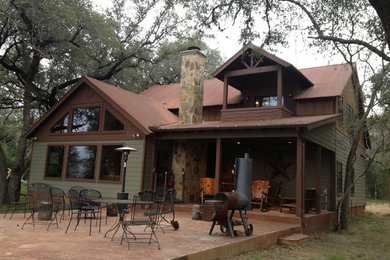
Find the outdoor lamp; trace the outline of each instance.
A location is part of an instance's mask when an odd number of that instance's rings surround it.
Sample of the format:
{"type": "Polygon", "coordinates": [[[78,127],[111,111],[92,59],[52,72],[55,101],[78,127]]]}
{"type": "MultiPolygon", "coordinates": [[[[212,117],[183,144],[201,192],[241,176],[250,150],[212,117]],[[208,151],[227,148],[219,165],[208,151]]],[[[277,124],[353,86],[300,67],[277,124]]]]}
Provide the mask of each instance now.
{"type": "Polygon", "coordinates": [[[121,147],[114,149],[117,151],[122,152],[122,153],[124,157],[124,170],[123,174],[122,187],[121,192],[118,192],[117,195],[117,199],[121,199],[126,200],[128,199],[128,193],[125,192],[126,173],[127,162],[128,156],[131,151],[137,151],[137,149],[129,147],[121,147]]]}

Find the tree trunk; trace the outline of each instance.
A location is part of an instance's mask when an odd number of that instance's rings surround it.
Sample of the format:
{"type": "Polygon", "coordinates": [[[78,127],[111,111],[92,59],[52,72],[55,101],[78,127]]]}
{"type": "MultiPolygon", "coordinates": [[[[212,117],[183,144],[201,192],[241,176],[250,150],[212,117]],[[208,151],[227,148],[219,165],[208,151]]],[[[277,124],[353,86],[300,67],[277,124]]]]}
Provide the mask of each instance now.
{"type": "Polygon", "coordinates": [[[390,49],[390,1],[388,0],[369,0],[370,3],[376,11],[382,23],[388,47],[390,49]]]}
{"type": "Polygon", "coordinates": [[[6,158],[4,154],[4,152],[0,144],[0,205],[6,203],[7,187],[7,167],[6,158]]]}
{"type": "Polygon", "coordinates": [[[351,175],[353,168],[353,164],[355,160],[356,155],[356,151],[359,143],[360,135],[355,133],[353,136],[352,141],[351,148],[350,148],[346,164],[346,171],[344,181],[344,194],[340,201],[341,205],[342,206],[338,209],[342,212],[338,213],[340,214],[340,219],[339,228],[344,230],[348,230],[349,210],[350,188],[353,180],[351,180],[351,175]]]}
{"type": "Polygon", "coordinates": [[[15,198],[19,197],[18,195],[20,191],[21,178],[24,172],[25,168],[25,155],[27,147],[27,140],[25,137],[25,135],[30,128],[32,124],[31,108],[32,98],[32,80],[27,80],[25,86],[23,104],[24,102],[23,113],[23,121],[21,134],[19,138],[16,153],[16,157],[15,164],[12,171],[9,181],[9,185],[13,187],[16,192],[15,194],[15,198]]]}

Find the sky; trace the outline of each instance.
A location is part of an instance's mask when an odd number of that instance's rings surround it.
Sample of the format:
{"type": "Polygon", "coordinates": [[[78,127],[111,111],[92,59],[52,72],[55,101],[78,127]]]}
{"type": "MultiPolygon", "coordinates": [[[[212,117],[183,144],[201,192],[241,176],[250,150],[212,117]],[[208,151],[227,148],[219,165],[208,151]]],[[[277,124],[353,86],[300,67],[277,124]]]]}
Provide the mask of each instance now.
{"type": "MultiPolygon", "coordinates": [[[[325,53],[321,54],[311,47],[309,47],[304,42],[301,35],[295,34],[297,35],[290,35],[288,39],[289,44],[289,48],[278,48],[277,51],[269,51],[273,54],[295,66],[297,69],[303,68],[314,67],[327,65],[344,63],[342,57],[330,57],[325,53]]],[[[239,41],[240,30],[238,26],[233,26],[224,32],[221,32],[217,30],[214,31],[214,39],[205,39],[205,41],[208,45],[211,48],[219,50],[223,57],[224,62],[231,57],[242,48],[242,44],[239,41]]],[[[92,0],[98,9],[103,10],[111,5],[111,0],[92,0]]],[[[261,43],[254,41],[253,44],[260,46],[261,43]]]]}

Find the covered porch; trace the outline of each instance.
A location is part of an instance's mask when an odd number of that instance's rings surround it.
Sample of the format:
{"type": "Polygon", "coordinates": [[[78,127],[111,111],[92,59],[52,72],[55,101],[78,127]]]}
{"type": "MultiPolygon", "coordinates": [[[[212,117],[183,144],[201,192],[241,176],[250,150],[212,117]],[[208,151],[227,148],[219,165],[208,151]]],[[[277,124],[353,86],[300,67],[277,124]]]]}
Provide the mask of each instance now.
{"type": "MultiPolygon", "coordinates": [[[[188,133],[170,133],[153,140],[153,173],[144,175],[150,179],[144,181],[144,188],[163,189],[164,183],[170,187],[174,187],[177,192],[177,200],[186,203],[200,203],[201,194],[201,178],[213,178],[213,193],[234,191],[235,158],[242,158],[246,152],[253,159],[252,180],[269,180],[271,188],[280,187],[279,198],[283,198],[287,197],[294,206],[283,210],[283,213],[292,213],[297,217],[303,217],[307,213],[319,213],[335,210],[335,153],[313,142],[305,140],[301,132],[282,129],[270,129],[260,131],[224,132],[225,133],[208,132],[194,133],[189,140],[188,133]]],[[[273,208],[279,211],[281,200],[278,199],[273,208]]]]}

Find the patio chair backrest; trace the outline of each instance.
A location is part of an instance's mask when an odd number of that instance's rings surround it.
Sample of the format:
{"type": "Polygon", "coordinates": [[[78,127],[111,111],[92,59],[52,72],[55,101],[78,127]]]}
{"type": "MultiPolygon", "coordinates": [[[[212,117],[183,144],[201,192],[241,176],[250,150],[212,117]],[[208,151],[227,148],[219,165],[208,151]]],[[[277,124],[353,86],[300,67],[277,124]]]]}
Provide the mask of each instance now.
{"type": "Polygon", "coordinates": [[[48,185],[42,185],[39,183],[34,183],[29,186],[29,193],[28,206],[30,209],[35,208],[35,209],[39,207],[40,206],[42,202],[52,202],[51,189],[52,188],[48,185]]]}
{"type": "Polygon", "coordinates": [[[102,195],[101,194],[98,190],[92,189],[84,189],[79,192],[80,197],[80,200],[88,203],[91,205],[98,205],[100,204],[93,201],[95,200],[102,199],[102,195]]]}
{"type": "Polygon", "coordinates": [[[52,196],[53,206],[65,205],[65,198],[66,196],[63,190],[59,188],[55,187],[51,187],[51,192],[52,196]]]}
{"type": "Polygon", "coordinates": [[[139,192],[138,193],[139,200],[145,201],[149,201],[153,202],[153,201],[157,200],[157,196],[155,191],[151,190],[143,190],[139,192]]]}
{"type": "Polygon", "coordinates": [[[86,187],[82,186],[74,186],[72,187],[68,190],[73,190],[77,192],[77,194],[79,194],[81,190],[88,189],[86,187]]]}

